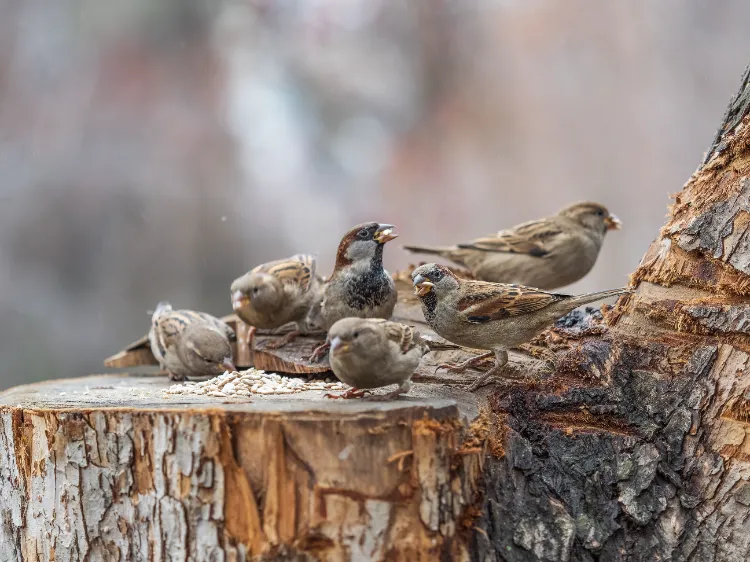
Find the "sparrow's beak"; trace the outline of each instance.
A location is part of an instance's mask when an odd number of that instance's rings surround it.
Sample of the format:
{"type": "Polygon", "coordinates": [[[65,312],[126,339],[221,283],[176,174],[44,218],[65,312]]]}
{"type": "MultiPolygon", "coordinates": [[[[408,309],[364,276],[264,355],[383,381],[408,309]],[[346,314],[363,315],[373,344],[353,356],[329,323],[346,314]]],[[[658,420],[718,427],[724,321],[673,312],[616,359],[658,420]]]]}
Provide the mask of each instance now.
{"type": "Polygon", "coordinates": [[[332,356],[338,356],[347,352],[351,349],[351,344],[343,341],[340,337],[335,337],[331,340],[331,344],[330,351],[332,356]]]}
{"type": "Polygon", "coordinates": [[[398,237],[398,235],[393,233],[394,225],[384,224],[380,224],[373,237],[375,241],[381,244],[384,244],[398,237]]]}
{"type": "Polygon", "coordinates": [[[250,301],[248,297],[241,291],[237,290],[232,295],[232,306],[235,311],[248,305],[249,305],[250,301]]]}
{"type": "Polygon", "coordinates": [[[222,361],[222,365],[227,371],[232,372],[237,371],[236,367],[233,362],[231,357],[227,357],[222,361]]]}
{"type": "Polygon", "coordinates": [[[610,215],[605,218],[604,222],[608,230],[620,230],[622,223],[620,219],[613,214],[608,214],[610,215]]]}
{"type": "Polygon", "coordinates": [[[415,294],[420,297],[425,295],[431,291],[434,286],[435,285],[422,275],[418,275],[413,278],[413,284],[415,288],[415,294]]]}

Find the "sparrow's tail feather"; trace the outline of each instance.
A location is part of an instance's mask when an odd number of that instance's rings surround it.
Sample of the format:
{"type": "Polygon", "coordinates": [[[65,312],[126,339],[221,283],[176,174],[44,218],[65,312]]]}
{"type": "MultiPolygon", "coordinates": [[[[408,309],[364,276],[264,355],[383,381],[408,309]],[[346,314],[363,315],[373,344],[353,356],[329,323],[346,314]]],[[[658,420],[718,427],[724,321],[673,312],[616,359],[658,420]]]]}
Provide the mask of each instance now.
{"type": "Polygon", "coordinates": [[[589,293],[573,297],[569,302],[577,304],[576,307],[623,294],[628,294],[634,292],[634,289],[625,287],[623,288],[613,289],[591,293],[589,293]]]}

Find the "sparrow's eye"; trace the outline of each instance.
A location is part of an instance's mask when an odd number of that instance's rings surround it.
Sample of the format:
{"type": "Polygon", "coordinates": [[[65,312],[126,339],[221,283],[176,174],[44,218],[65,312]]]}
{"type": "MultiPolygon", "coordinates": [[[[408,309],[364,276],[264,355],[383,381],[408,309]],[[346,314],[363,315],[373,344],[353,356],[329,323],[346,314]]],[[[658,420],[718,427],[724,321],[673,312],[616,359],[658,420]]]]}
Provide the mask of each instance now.
{"type": "Polygon", "coordinates": [[[442,278],[443,274],[440,270],[436,270],[432,275],[432,276],[434,280],[438,280],[442,278]]]}
{"type": "Polygon", "coordinates": [[[603,217],[605,214],[603,210],[599,210],[597,213],[598,216],[603,217]]]}
{"type": "Polygon", "coordinates": [[[255,295],[257,295],[259,291],[259,289],[260,288],[257,287],[253,288],[252,293],[255,295]]]}
{"type": "Polygon", "coordinates": [[[352,335],[353,339],[357,339],[359,337],[359,333],[358,331],[354,331],[352,335]]]}
{"type": "Polygon", "coordinates": [[[368,230],[366,229],[361,229],[358,233],[357,235],[359,238],[364,239],[368,238],[369,234],[368,230]]]}

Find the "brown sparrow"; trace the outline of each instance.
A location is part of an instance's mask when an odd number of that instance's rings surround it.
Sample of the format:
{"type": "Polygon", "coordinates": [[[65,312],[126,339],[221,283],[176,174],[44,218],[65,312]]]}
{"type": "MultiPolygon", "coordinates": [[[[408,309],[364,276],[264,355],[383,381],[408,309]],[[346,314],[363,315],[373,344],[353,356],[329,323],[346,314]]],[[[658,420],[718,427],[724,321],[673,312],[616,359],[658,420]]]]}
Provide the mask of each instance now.
{"type": "Polygon", "coordinates": [[[462,346],[492,351],[458,365],[448,367],[455,372],[461,372],[484,357],[495,354],[495,365],[471,385],[470,390],[475,390],[486,383],[489,378],[497,374],[508,361],[507,350],[529,341],[536,335],[578,306],[625,293],[629,293],[632,289],[622,288],[575,296],[545,292],[539,289],[517,285],[501,284],[469,280],[459,278],[446,267],[432,263],[420,266],[412,272],[412,279],[415,290],[421,301],[425,319],[435,332],[449,341],[462,346]]]}
{"type": "Polygon", "coordinates": [[[152,316],[152,324],[149,333],[149,339],[152,352],[162,368],[167,371],[171,380],[185,380],[189,376],[215,376],[227,371],[235,371],[230,343],[235,337],[233,330],[226,324],[217,318],[205,313],[188,310],[173,310],[169,303],[161,302],[157,306],[152,316]]]}
{"type": "Polygon", "coordinates": [[[447,247],[403,246],[410,252],[437,254],[469,269],[476,278],[486,281],[521,284],[547,289],[552,289],[570,284],[584,277],[591,269],[595,263],[607,231],[621,228],[621,222],[602,205],[592,202],[582,202],[564,208],[556,215],[524,223],[490,236],[476,239],[468,243],[447,247]]]}
{"type": "Polygon", "coordinates": [[[394,384],[399,384],[397,389],[387,394],[372,397],[379,400],[386,400],[408,392],[411,387],[411,378],[423,355],[429,351],[428,345],[412,327],[396,322],[379,319],[346,318],[336,322],[329,330],[331,368],[338,378],[353,388],[341,397],[355,397],[360,390],[377,388],[394,384]]]}
{"type": "Polygon", "coordinates": [[[266,263],[258,266],[234,281],[231,286],[232,305],[236,314],[246,323],[259,329],[273,329],[278,328],[290,322],[295,322],[298,328],[279,341],[266,347],[279,348],[294,340],[298,335],[309,333],[311,326],[311,312],[317,312],[322,296],[322,279],[316,275],[316,261],[314,256],[299,254],[289,258],[266,263]]]}
{"type": "MultiPolygon", "coordinates": [[[[372,222],[355,226],[342,239],[338,248],[334,270],[324,287],[323,298],[319,314],[322,327],[327,330],[340,319],[351,317],[390,319],[397,301],[397,293],[394,281],[390,275],[383,267],[382,261],[384,245],[398,236],[393,233],[394,225],[372,222]]],[[[311,360],[321,359],[330,344],[325,343],[314,350],[311,360]]]]}

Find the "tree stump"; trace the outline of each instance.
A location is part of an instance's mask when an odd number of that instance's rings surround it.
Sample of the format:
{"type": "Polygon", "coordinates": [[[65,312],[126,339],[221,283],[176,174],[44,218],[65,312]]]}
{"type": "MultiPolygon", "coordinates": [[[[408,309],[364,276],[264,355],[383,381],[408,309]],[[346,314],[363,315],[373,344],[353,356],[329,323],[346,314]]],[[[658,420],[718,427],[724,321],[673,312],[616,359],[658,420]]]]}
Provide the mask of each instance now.
{"type": "Polygon", "coordinates": [[[469,427],[452,394],[437,399],[428,392],[408,400],[385,402],[333,401],[311,391],[281,398],[254,396],[252,402],[166,396],[162,391],[170,385],[162,376],[98,375],[17,387],[0,396],[0,559],[10,561],[169,561],[318,560],[411,560],[468,559],[466,536],[470,533],[485,452],[485,427],[478,422],[469,427]]]}

